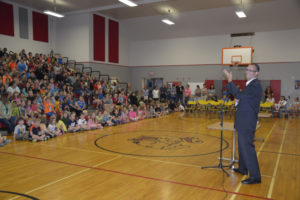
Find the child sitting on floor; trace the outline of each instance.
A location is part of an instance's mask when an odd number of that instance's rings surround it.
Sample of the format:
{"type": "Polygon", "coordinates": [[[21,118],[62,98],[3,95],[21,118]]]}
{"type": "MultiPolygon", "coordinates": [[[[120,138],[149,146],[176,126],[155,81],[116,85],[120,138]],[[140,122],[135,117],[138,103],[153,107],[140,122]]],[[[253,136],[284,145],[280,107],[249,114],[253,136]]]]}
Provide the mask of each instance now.
{"type": "Polygon", "coordinates": [[[40,127],[42,132],[45,133],[45,134],[48,139],[56,137],[56,135],[52,133],[47,129],[46,122],[47,122],[46,117],[45,117],[41,119],[40,127]]]}
{"type": "Polygon", "coordinates": [[[32,142],[43,141],[47,140],[47,138],[45,134],[41,129],[40,124],[40,119],[35,119],[33,122],[33,123],[30,128],[29,140],[30,140],[34,141],[32,142]]]}
{"type": "Polygon", "coordinates": [[[77,123],[79,126],[81,130],[90,130],[90,129],[87,122],[85,118],[85,114],[83,112],[80,116],[80,117],[77,122],[77,123]]]}
{"type": "Polygon", "coordinates": [[[160,117],[162,113],[161,114],[162,110],[159,102],[157,102],[155,109],[155,115],[156,117],[160,117]]]}
{"type": "Polygon", "coordinates": [[[138,113],[138,119],[141,120],[145,119],[146,118],[146,114],[144,110],[144,105],[140,105],[142,106],[139,106],[138,113]]]}
{"type": "Polygon", "coordinates": [[[76,113],[75,112],[71,113],[71,114],[68,126],[68,131],[71,132],[75,132],[80,130],[80,126],[78,126],[75,116],[76,116],[76,113]]]}
{"type": "Polygon", "coordinates": [[[157,116],[155,114],[155,110],[152,104],[149,109],[149,118],[153,118],[157,116]]]}
{"type": "Polygon", "coordinates": [[[124,108],[121,114],[121,123],[123,124],[131,122],[130,121],[129,117],[128,110],[127,108],[124,108]]]}
{"type": "Polygon", "coordinates": [[[112,126],[113,124],[111,120],[111,117],[109,113],[105,110],[103,113],[103,120],[104,126],[112,126]]]}
{"type": "Polygon", "coordinates": [[[70,119],[69,120],[69,115],[67,111],[64,111],[63,114],[61,121],[65,124],[66,128],[65,132],[67,132],[68,127],[70,119]]]}
{"type": "Polygon", "coordinates": [[[24,121],[21,117],[18,122],[18,125],[15,127],[14,132],[14,140],[24,140],[28,138],[28,131],[26,131],[26,126],[24,125],[24,121]]]}
{"type": "Polygon", "coordinates": [[[112,113],[111,115],[112,117],[112,122],[114,125],[118,125],[121,124],[121,114],[119,113],[119,109],[117,108],[115,108],[112,113]]]}
{"type": "Polygon", "coordinates": [[[96,117],[96,113],[94,111],[89,118],[88,123],[89,128],[92,129],[99,129],[103,128],[101,124],[102,123],[97,123],[96,117]]]}
{"type": "Polygon", "coordinates": [[[54,138],[55,136],[59,136],[62,135],[62,130],[59,129],[56,125],[56,118],[52,118],[51,117],[50,122],[48,126],[48,130],[52,136],[53,134],[54,138]]]}
{"type": "Polygon", "coordinates": [[[2,147],[7,144],[11,142],[11,140],[6,139],[6,136],[2,136],[0,132],[0,147],[2,147]]]}
{"type": "Polygon", "coordinates": [[[66,131],[67,133],[67,126],[66,125],[62,120],[60,114],[59,116],[58,114],[57,118],[56,122],[57,120],[56,127],[61,130],[61,131],[63,135],[66,131]]]}
{"type": "Polygon", "coordinates": [[[130,121],[138,121],[138,118],[135,110],[136,108],[131,107],[129,113],[129,117],[130,121]]]}

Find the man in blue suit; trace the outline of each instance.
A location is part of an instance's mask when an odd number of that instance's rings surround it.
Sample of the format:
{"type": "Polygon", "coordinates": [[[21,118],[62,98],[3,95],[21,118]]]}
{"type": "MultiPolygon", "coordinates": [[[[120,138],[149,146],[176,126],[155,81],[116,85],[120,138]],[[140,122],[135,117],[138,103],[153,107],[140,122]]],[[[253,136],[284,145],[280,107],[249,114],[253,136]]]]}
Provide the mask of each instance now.
{"type": "Polygon", "coordinates": [[[238,101],[237,109],[235,117],[235,121],[234,126],[238,133],[238,140],[239,162],[239,168],[234,169],[235,172],[245,175],[250,174],[248,179],[242,181],[243,184],[254,184],[261,183],[261,176],[254,144],[253,142],[258,118],[259,107],[263,92],[260,83],[257,78],[259,73],[260,67],[256,64],[250,64],[247,68],[245,73],[247,80],[246,87],[243,91],[239,91],[239,90],[232,81],[232,73],[224,69],[224,73],[228,81],[226,88],[238,101]]]}

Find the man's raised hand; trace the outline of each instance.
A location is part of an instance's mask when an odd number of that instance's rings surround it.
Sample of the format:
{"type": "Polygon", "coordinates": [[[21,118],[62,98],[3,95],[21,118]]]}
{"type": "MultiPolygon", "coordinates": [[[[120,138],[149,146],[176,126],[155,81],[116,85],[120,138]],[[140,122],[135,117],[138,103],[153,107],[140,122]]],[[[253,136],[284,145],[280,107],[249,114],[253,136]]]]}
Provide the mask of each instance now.
{"type": "Polygon", "coordinates": [[[230,82],[232,81],[232,72],[230,72],[225,69],[223,71],[229,83],[230,82]]]}

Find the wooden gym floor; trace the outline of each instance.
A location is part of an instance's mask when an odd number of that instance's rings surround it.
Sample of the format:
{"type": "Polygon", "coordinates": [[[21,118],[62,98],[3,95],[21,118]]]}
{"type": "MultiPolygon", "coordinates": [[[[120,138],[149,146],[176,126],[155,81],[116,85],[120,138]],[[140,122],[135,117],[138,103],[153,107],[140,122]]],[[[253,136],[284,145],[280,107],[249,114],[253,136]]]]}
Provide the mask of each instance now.
{"type": "MultiPolygon", "coordinates": [[[[213,166],[219,164],[220,131],[206,129],[206,126],[219,121],[217,114],[187,114],[177,113],[157,119],[150,119],[100,130],[69,134],[44,142],[33,143],[29,142],[13,142],[0,149],[0,200],[27,199],[56,200],[67,200],[71,199],[90,200],[102,199],[107,200],[199,200],[206,199],[213,200],[226,199],[230,200],[269,199],[300,200],[300,119],[292,119],[264,118],[260,120],[261,127],[256,131],[256,136],[266,139],[263,141],[255,141],[262,177],[262,183],[255,185],[244,185],[240,183],[245,177],[233,173],[230,169],[226,168],[230,176],[223,175],[221,169],[201,169],[201,166],[213,166]]],[[[232,132],[224,131],[224,157],[231,157],[232,132]]],[[[234,119],[225,115],[225,121],[230,122],[234,119]]]]}

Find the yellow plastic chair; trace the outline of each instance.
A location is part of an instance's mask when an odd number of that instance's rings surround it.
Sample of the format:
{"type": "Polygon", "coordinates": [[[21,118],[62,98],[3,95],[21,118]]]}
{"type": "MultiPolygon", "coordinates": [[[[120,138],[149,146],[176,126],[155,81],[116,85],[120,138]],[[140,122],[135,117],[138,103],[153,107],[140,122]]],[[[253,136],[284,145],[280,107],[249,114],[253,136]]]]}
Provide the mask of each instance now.
{"type": "Polygon", "coordinates": [[[197,108],[196,107],[197,102],[193,100],[189,100],[187,103],[186,111],[193,111],[197,108]]]}
{"type": "Polygon", "coordinates": [[[275,103],[269,102],[262,103],[262,101],[260,105],[261,111],[262,112],[272,112],[272,111],[274,104],[275,103]]]}
{"type": "Polygon", "coordinates": [[[208,106],[208,102],[204,100],[198,100],[198,110],[202,111],[206,111],[208,106]]]}
{"type": "Polygon", "coordinates": [[[221,103],[216,101],[210,100],[206,101],[208,102],[208,110],[211,111],[217,111],[219,108],[220,104],[221,103]]]}
{"type": "Polygon", "coordinates": [[[225,101],[224,106],[224,112],[227,112],[234,111],[234,106],[235,102],[233,101],[225,101]]]}

